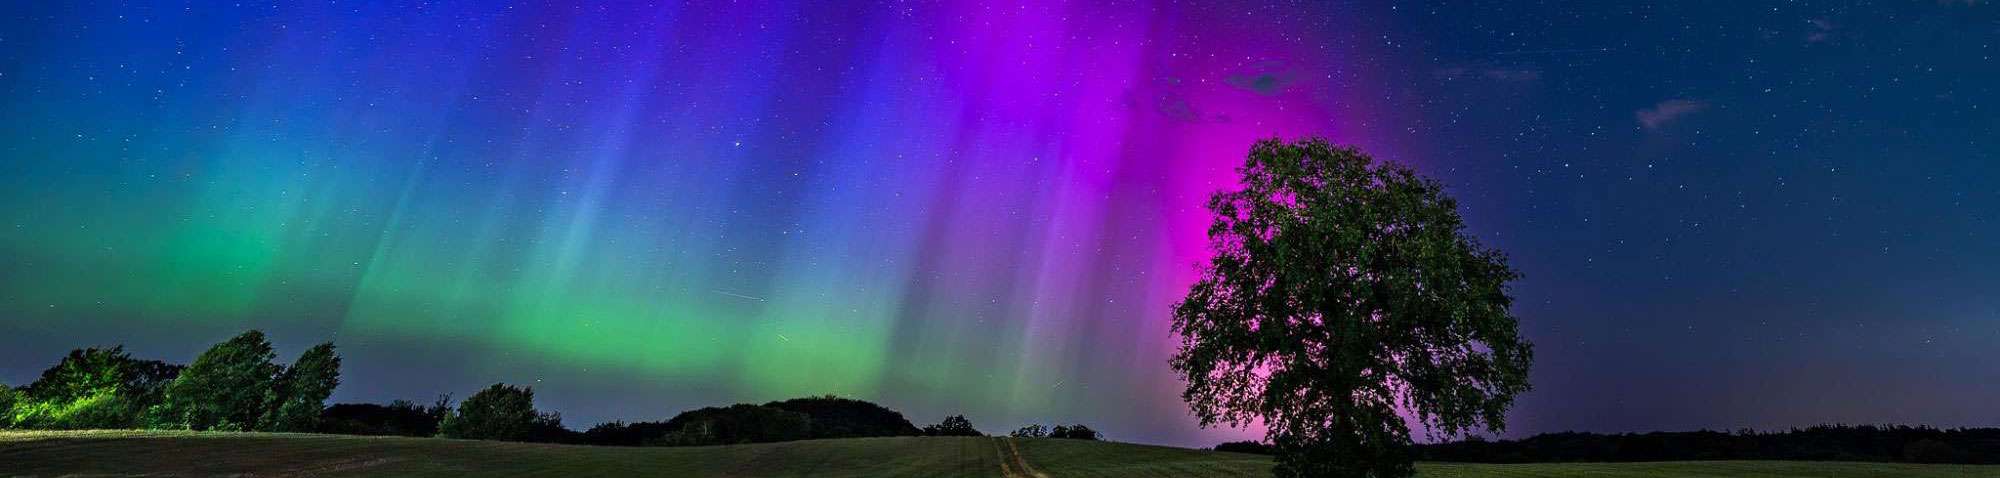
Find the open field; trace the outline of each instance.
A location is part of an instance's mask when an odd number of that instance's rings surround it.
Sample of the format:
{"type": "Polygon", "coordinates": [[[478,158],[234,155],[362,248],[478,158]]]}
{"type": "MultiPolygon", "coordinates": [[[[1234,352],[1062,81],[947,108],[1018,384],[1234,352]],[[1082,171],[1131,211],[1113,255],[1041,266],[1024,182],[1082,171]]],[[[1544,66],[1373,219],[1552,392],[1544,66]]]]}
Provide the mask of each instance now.
{"type": "MultiPolygon", "coordinates": [[[[688,476],[943,477],[1205,477],[1268,476],[1269,459],[1261,456],[1129,444],[1048,439],[959,438],[878,438],[806,441],[721,447],[649,448],[598,447],[390,437],[363,437],[299,434],[91,431],[83,432],[0,432],[0,476],[43,475],[180,475],[438,476],[485,475],[536,476],[618,475],[688,476]]],[[[1662,463],[1494,465],[1420,463],[1421,477],[1878,477],[2000,477],[2000,467],[1808,462],[1670,462],[1662,463]]]]}

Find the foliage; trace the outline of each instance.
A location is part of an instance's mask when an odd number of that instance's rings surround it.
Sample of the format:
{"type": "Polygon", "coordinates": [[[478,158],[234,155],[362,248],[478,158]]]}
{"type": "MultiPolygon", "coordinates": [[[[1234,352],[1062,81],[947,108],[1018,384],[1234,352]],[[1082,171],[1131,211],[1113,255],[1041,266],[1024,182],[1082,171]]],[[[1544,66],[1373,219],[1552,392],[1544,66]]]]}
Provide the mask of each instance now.
{"type": "Polygon", "coordinates": [[[114,389],[105,389],[91,395],[65,400],[20,401],[11,410],[10,417],[5,420],[18,428],[56,430],[133,428],[137,415],[136,408],[129,397],[120,394],[114,389]]]}
{"type": "Polygon", "coordinates": [[[1214,451],[1267,455],[1271,455],[1275,453],[1271,446],[1257,441],[1234,441],[1220,444],[1214,447],[1214,451]]]}
{"type": "Polygon", "coordinates": [[[133,359],[119,346],[107,349],[93,348],[73,350],[55,366],[44,371],[39,379],[20,389],[24,400],[47,401],[69,401],[101,394],[109,389],[141,401],[156,399],[164,389],[165,385],[174,379],[183,367],[158,361],[133,359]]]}
{"type": "Polygon", "coordinates": [[[665,444],[667,435],[676,431],[665,422],[634,422],[612,421],[597,425],[583,432],[580,438],[583,443],[604,446],[639,446],[655,444],[665,444]]]}
{"type": "Polygon", "coordinates": [[[578,442],[596,445],[630,446],[653,445],[702,445],[767,442],[814,438],[838,438],[918,435],[922,432],[900,413],[870,402],[828,395],[769,402],[760,407],[746,404],[729,407],[711,407],[682,413],[665,422],[611,422],[598,425],[582,433],[578,442]],[[772,414],[772,410],[798,413],[806,417],[806,423],[797,423],[792,415],[772,414]]]}
{"type": "Polygon", "coordinates": [[[117,390],[125,384],[126,364],[132,360],[120,346],[108,349],[92,348],[73,350],[56,365],[42,372],[41,377],[22,389],[28,400],[43,402],[65,402],[99,394],[105,391],[117,390]]]}
{"type": "Polygon", "coordinates": [[[805,439],[811,437],[813,423],[810,416],[804,413],[750,404],[739,404],[724,408],[710,407],[681,413],[664,424],[672,432],[648,444],[675,446],[697,446],[779,442],[805,439]]]}
{"type": "Polygon", "coordinates": [[[953,415],[947,417],[937,424],[925,426],[922,430],[924,435],[929,436],[984,436],[984,434],[974,428],[970,421],[961,415],[953,415]]]}
{"type": "Polygon", "coordinates": [[[1917,463],[1951,463],[1959,460],[1959,454],[1955,448],[1948,444],[1934,439],[1923,439],[1911,443],[1905,446],[1903,456],[1905,461],[1917,463]]]}
{"type": "Polygon", "coordinates": [[[307,350],[292,365],[285,369],[273,385],[267,400],[270,406],[262,420],[262,430],[285,432],[310,432],[315,431],[326,400],[339,384],[339,370],[341,359],[332,343],[323,343],[307,350]]]}
{"type": "Polygon", "coordinates": [[[165,400],[152,415],[154,426],[196,430],[223,430],[244,431],[256,429],[267,408],[267,400],[281,370],[273,361],[277,354],[260,331],[251,330],[212,347],[199,356],[167,387],[165,400]]]}
{"type": "Polygon", "coordinates": [[[438,435],[438,425],[452,411],[448,394],[428,407],[404,400],[393,401],[386,405],[362,403],[343,403],[327,407],[321,414],[318,430],[322,433],[361,435],[384,435],[425,437],[438,435]]]}
{"type": "Polygon", "coordinates": [[[12,428],[14,406],[18,400],[19,392],[15,389],[4,384],[0,384],[0,429],[12,428]]]}
{"type": "Polygon", "coordinates": [[[1017,438],[1040,438],[1048,436],[1048,428],[1038,424],[1031,424],[1011,432],[1009,436],[1017,438]]]}
{"type": "Polygon", "coordinates": [[[1215,194],[1206,206],[1215,216],[1208,233],[1215,254],[1173,313],[1173,330],[1182,341],[1170,365],[1187,383],[1183,396],[1204,426],[1262,423],[1278,452],[1277,476],[1410,476],[1410,429],[1397,411],[1408,410],[1426,429],[1451,436],[1482,427],[1498,431],[1515,396],[1526,389],[1532,347],[1518,335],[1506,284],[1517,277],[1500,252],[1484,247],[1464,233],[1456,203],[1439,184],[1395,163],[1379,162],[1356,150],[1312,139],[1291,144],[1269,139],[1255,144],[1241,169],[1243,190],[1215,194]]]}
{"type": "Polygon", "coordinates": [[[439,426],[440,435],[451,438],[515,441],[527,441],[536,435],[539,427],[546,427],[551,419],[559,424],[559,417],[546,416],[533,408],[534,393],[531,387],[516,387],[500,383],[496,383],[472,395],[458,406],[456,412],[448,416],[439,426]]]}
{"type": "Polygon", "coordinates": [[[1419,459],[1431,461],[1499,463],[1754,460],[1793,460],[1987,464],[2000,464],[2000,428],[1944,429],[1902,426],[1819,426],[1776,432],[1737,431],[1733,433],[1713,431],[1606,434],[1568,432],[1537,435],[1519,440],[1471,440],[1418,446],[1419,459]]]}
{"type": "Polygon", "coordinates": [[[1058,425],[1051,430],[1048,436],[1050,438],[1074,439],[1089,440],[1101,440],[1101,434],[1085,425],[1079,424],[1066,426],[1058,425]]]}
{"type": "Polygon", "coordinates": [[[56,365],[44,371],[38,380],[9,394],[14,404],[0,408],[0,427],[43,429],[129,428],[138,424],[142,410],[160,400],[164,384],[172,380],[182,367],[157,361],[132,359],[121,347],[95,348],[73,350],[56,365]]]}
{"type": "Polygon", "coordinates": [[[567,428],[562,424],[561,412],[537,412],[535,419],[531,424],[528,435],[524,441],[542,443],[555,443],[572,444],[581,443],[582,434],[567,428]]]}
{"type": "Polygon", "coordinates": [[[763,406],[803,413],[811,418],[811,438],[831,438],[897,436],[912,436],[920,434],[920,430],[900,413],[870,402],[828,395],[818,397],[798,398],[767,403],[763,406]]]}

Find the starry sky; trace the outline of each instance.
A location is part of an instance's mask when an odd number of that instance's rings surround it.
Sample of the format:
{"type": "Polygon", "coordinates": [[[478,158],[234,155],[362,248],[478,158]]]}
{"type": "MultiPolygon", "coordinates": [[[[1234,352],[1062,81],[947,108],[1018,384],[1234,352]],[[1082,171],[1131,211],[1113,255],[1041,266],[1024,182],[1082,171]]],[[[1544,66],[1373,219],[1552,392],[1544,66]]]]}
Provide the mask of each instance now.
{"type": "Polygon", "coordinates": [[[1513,288],[1524,334],[1538,345],[1534,386],[1511,414],[1509,437],[1541,432],[1774,428],[1836,422],[2000,426],[2000,202],[2000,7],[1983,1],[1771,2],[1026,2],[994,3],[743,2],[564,4],[557,2],[8,2],[0,7],[0,382],[24,384],[70,347],[122,343],[139,356],[182,361],[246,327],[266,330],[288,358],[313,342],[335,339],[347,361],[336,401],[421,400],[501,381],[537,386],[539,402],[577,428],[603,421],[661,419],[697,406],[833,393],[880,401],[924,424],[960,412],[991,433],[1028,423],[1088,423],[1115,440],[1202,446],[1259,432],[1197,429],[1169,368],[1169,312],[1205,257],[1206,195],[1234,185],[1233,169],[1256,138],[1323,136],[1411,166],[1448,184],[1476,237],[1507,252],[1526,277],[1513,288]]]}

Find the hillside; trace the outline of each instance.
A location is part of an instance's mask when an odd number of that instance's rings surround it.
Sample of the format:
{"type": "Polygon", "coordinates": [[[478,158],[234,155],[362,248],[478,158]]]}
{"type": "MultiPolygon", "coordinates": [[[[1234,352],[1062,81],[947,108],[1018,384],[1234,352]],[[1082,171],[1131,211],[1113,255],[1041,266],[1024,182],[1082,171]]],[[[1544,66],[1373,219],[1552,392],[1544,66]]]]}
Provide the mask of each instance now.
{"type": "MultiPolygon", "coordinates": [[[[1029,477],[1266,476],[1269,460],[1261,456],[1117,443],[1046,439],[912,437],[817,440],[738,446],[669,448],[596,447],[414,438],[293,434],[91,431],[87,432],[0,432],[0,475],[167,475],[459,476],[468,474],[522,476],[638,475],[668,476],[981,477],[1029,477]]],[[[1679,476],[1853,477],[1868,476],[1945,477],[2000,476],[2000,467],[1848,463],[1765,462],[1674,462],[1666,463],[1489,465],[1419,464],[1425,477],[1526,476],[1657,477],[1679,476]]]]}

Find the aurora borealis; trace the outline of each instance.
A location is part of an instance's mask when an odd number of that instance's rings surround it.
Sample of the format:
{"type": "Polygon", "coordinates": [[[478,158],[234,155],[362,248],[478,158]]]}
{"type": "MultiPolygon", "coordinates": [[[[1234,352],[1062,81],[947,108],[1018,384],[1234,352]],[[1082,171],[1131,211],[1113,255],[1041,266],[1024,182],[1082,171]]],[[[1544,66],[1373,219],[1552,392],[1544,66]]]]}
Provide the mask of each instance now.
{"type": "Polygon", "coordinates": [[[1520,431],[1776,427],[1831,421],[1993,425],[1979,405],[2000,396],[2000,275],[1994,77],[2000,18],[1985,2],[1911,2],[1890,6],[1667,6],[1018,2],[1005,4],[716,2],[583,4],[320,2],[14,2],[0,13],[0,381],[19,385],[67,348],[123,342],[138,355],[179,360],[246,327],[264,328],[285,351],[331,337],[349,364],[337,400],[421,399],[501,381],[530,385],[571,423],[662,418],[689,407],[833,393],[880,401],[923,423],[960,412],[991,433],[1028,423],[1088,422],[1118,440],[1197,445],[1252,433],[1195,429],[1168,369],[1168,312],[1205,256],[1206,196],[1226,187],[1255,138],[1320,135],[1411,165],[1452,185],[1476,234],[1510,253],[1528,278],[1516,288],[1524,333],[1539,345],[1536,386],[1513,418],[1520,431]],[[1902,392],[1899,398],[1827,397],[1853,387],[1902,392]]]}

